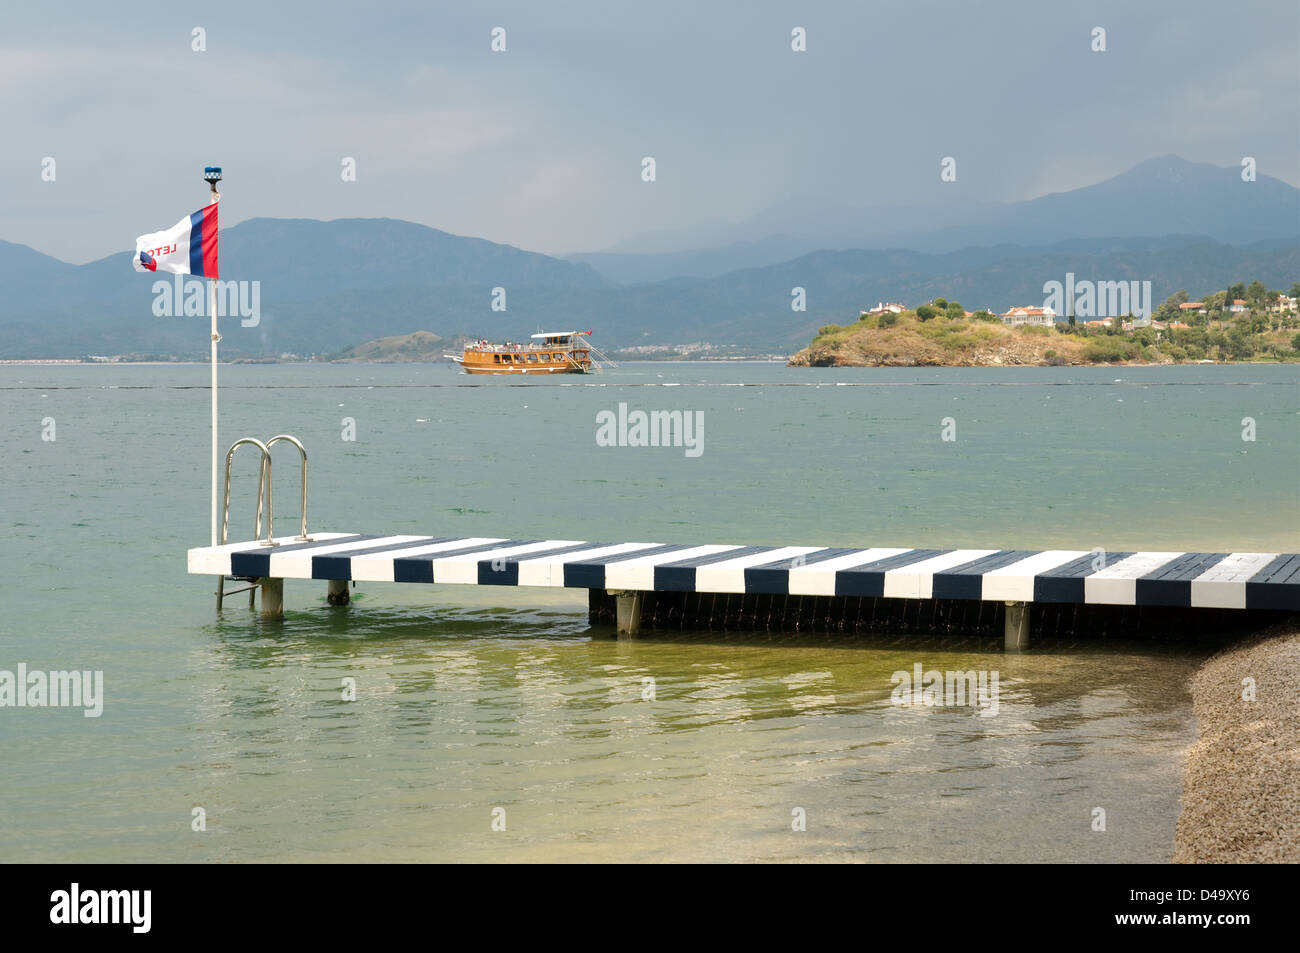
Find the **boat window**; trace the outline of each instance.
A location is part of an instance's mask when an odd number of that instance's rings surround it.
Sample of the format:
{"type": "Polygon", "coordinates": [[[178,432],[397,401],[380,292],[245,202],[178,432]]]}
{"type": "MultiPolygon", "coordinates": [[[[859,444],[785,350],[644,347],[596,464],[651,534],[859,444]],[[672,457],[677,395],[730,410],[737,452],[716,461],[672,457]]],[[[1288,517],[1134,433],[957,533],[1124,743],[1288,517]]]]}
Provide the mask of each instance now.
{"type": "Polygon", "coordinates": [[[494,362],[499,364],[501,361],[500,355],[498,354],[494,354],[494,362]]]}
{"type": "Polygon", "coordinates": [[[542,353],[539,358],[544,362],[549,362],[551,357],[549,353],[542,353]]]}
{"type": "Polygon", "coordinates": [[[537,357],[536,353],[529,353],[527,356],[528,361],[533,363],[537,362],[537,357]]]}

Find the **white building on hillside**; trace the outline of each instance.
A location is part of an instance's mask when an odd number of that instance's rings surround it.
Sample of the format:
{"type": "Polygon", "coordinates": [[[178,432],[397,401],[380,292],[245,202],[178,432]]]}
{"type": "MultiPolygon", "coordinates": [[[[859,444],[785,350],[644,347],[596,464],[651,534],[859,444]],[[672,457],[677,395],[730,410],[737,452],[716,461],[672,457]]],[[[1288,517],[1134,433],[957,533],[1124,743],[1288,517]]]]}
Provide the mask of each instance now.
{"type": "Polygon", "coordinates": [[[1051,307],[1014,307],[1000,315],[1004,324],[1013,326],[1024,325],[1032,325],[1048,327],[1053,327],[1055,323],[1056,313],[1051,307]]]}
{"type": "Polygon", "coordinates": [[[887,313],[901,313],[907,310],[906,306],[898,303],[891,303],[879,302],[876,307],[868,311],[862,311],[860,316],[877,316],[887,313]]]}

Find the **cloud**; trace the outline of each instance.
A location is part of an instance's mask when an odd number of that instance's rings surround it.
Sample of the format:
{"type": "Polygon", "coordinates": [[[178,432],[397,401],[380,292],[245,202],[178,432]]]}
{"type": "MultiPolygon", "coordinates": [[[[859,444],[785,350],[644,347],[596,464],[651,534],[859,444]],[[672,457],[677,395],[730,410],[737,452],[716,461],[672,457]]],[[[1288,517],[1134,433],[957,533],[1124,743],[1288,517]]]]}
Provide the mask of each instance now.
{"type": "Polygon", "coordinates": [[[1262,173],[1300,182],[1294,38],[1300,15],[1284,5],[1242,4],[1226,9],[1209,0],[1139,6],[1104,1],[1087,9],[1012,3],[927,10],[899,2],[866,9],[846,0],[802,8],[760,0],[744,10],[666,0],[650,9],[575,2],[498,4],[489,10],[392,2],[361,13],[348,5],[274,5],[233,0],[201,15],[168,8],[138,24],[89,3],[57,18],[35,7],[8,12],[0,56],[0,119],[8,146],[0,159],[0,236],[75,261],[107,254],[203,201],[201,166],[214,162],[227,168],[227,224],[251,216],[391,216],[553,253],[598,248],[650,232],[673,232],[686,247],[712,223],[732,221],[780,231],[783,202],[859,207],[1021,199],[1095,182],[1157,154],[1234,165],[1246,154],[1258,157],[1262,173]],[[1092,54],[1087,43],[1093,22],[1107,24],[1109,50],[1092,54]],[[944,191],[937,160],[955,155],[959,178],[944,191]],[[659,182],[640,183],[639,162],[647,154],[659,161],[659,182]],[[790,28],[798,23],[808,30],[808,52],[789,50],[790,28]],[[45,155],[58,160],[58,182],[41,183],[38,164],[45,155]],[[207,28],[208,51],[190,50],[193,19],[207,28]],[[490,52],[490,28],[508,29],[508,52],[490,52]],[[357,159],[357,182],[340,181],[342,157],[357,159]]]}

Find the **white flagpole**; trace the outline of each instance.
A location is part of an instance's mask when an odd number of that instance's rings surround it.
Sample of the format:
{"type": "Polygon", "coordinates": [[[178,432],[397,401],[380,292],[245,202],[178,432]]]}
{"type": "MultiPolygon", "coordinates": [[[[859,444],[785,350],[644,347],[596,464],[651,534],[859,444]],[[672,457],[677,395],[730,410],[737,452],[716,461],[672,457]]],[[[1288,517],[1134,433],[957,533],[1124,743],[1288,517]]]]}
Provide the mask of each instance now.
{"type": "MultiPolygon", "coordinates": [[[[218,375],[217,352],[220,339],[217,322],[217,292],[215,279],[209,277],[208,292],[208,308],[210,316],[211,408],[211,475],[210,546],[218,545],[218,480],[219,458],[218,423],[218,375]]],[[[204,178],[210,186],[209,205],[217,203],[220,197],[216,184],[221,180],[221,168],[208,166],[204,171],[204,178]]]]}

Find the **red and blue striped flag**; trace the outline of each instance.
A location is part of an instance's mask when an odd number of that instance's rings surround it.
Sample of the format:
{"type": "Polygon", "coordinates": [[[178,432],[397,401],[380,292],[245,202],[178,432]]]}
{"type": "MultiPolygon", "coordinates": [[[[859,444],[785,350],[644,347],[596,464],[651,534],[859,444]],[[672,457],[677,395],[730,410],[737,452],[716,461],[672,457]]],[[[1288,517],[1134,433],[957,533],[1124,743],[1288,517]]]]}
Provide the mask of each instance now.
{"type": "Polygon", "coordinates": [[[137,237],[133,266],[138,272],[155,272],[160,271],[219,279],[218,242],[218,203],[212,203],[188,216],[169,229],[137,237]]]}

